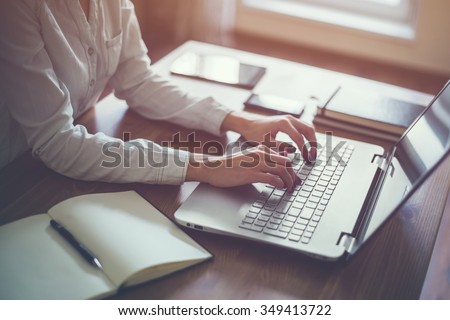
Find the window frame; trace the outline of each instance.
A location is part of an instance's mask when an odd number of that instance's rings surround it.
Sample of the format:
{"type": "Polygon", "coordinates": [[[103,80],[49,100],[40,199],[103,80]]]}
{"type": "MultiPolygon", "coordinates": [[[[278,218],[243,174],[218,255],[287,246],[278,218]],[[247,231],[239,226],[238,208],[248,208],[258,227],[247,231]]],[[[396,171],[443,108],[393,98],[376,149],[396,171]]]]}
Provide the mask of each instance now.
{"type": "Polygon", "coordinates": [[[372,33],[407,40],[415,40],[420,0],[400,0],[399,5],[392,9],[392,7],[378,3],[374,0],[365,2],[358,5],[353,4],[362,1],[354,0],[248,0],[240,0],[240,5],[252,10],[254,9],[262,11],[285,15],[296,18],[304,19],[372,33]]]}

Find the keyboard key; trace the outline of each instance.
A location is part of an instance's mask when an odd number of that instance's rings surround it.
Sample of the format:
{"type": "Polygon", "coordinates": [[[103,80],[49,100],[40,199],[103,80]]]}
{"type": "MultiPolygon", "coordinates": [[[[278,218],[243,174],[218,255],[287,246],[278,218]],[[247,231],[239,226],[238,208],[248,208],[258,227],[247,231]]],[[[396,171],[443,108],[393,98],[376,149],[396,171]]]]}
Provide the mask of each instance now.
{"type": "Polygon", "coordinates": [[[328,184],[328,181],[326,181],[322,179],[321,179],[317,182],[317,186],[325,187],[325,189],[328,184]]]}
{"type": "MultiPolygon", "coordinates": [[[[315,221],[314,220],[315,216],[312,217],[313,221],[310,222],[310,226],[315,227],[313,228],[317,227],[318,223],[319,220],[315,221]]],[[[320,220],[320,217],[319,218],[320,220]]]]}
{"type": "Polygon", "coordinates": [[[337,185],[339,180],[333,179],[330,181],[330,185],[332,186],[336,186],[337,185]]]}
{"type": "Polygon", "coordinates": [[[239,227],[244,229],[251,230],[251,229],[253,225],[248,223],[241,223],[239,226],[239,227]]]}
{"type": "Polygon", "coordinates": [[[294,222],[288,221],[286,220],[282,222],[282,226],[285,226],[291,228],[294,226],[294,222]]]}
{"type": "Polygon", "coordinates": [[[264,227],[264,226],[253,225],[251,228],[252,231],[261,232],[263,231],[264,227]]]}
{"type": "Polygon", "coordinates": [[[323,211],[326,209],[326,206],[321,204],[319,205],[318,205],[317,209],[323,211]]]}
{"type": "Polygon", "coordinates": [[[311,238],[313,234],[312,232],[307,231],[305,232],[304,232],[303,236],[306,238],[311,238]]]}
{"type": "Polygon", "coordinates": [[[320,201],[321,196],[322,198],[323,192],[317,191],[313,191],[311,199],[312,197],[319,198],[320,201]]]}
{"type": "Polygon", "coordinates": [[[291,227],[283,226],[282,225],[279,229],[279,231],[289,233],[291,231],[291,227]]]}
{"type": "Polygon", "coordinates": [[[289,216],[298,217],[302,211],[301,209],[295,207],[291,207],[291,208],[288,213],[289,216]]]}
{"type": "Polygon", "coordinates": [[[250,213],[247,213],[246,217],[251,219],[255,219],[258,215],[258,214],[252,212],[248,212],[250,213]]]}
{"type": "Polygon", "coordinates": [[[318,204],[314,202],[308,201],[305,206],[306,208],[304,210],[307,208],[312,209],[316,209],[318,204]]]}
{"type": "Polygon", "coordinates": [[[272,217],[269,219],[269,223],[275,224],[277,225],[281,224],[282,220],[283,219],[280,219],[272,217]]]}
{"type": "Polygon", "coordinates": [[[291,202],[286,201],[282,200],[278,205],[276,211],[282,213],[287,213],[291,205],[291,202]]]}
{"type": "Polygon", "coordinates": [[[326,188],[326,186],[316,185],[316,187],[314,189],[315,192],[319,192],[321,193],[325,192],[326,188]]]}
{"type": "Polygon", "coordinates": [[[285,218],[285,222],[290,222],[295,223],[297,219],[296,218],[295,216],[287,215],[285,218]]]}
{"type": "Polygon", "coordinates": [[[331,177],[333,176],[333,172],[335,172],[330,170],[330,169],[328,169],[324,171],[322,177],[331,177]]]}
{"type": "Polygon", "coordinates": [[[311,186],[305,186],[301,189],[307,192],[312,192],[314,188],[311,186]]]}
{"type": "Polygon", "coordinates": [[[308,176],[307,174],[300,174],[302,173],[298,174],[299,180],[300,178],[303,182],[304,179],[305,181],[308,176]]]}
{"type": "Polygon", "coordinates": [[[305,230],[306,228],[307,223],[308,225],[309,220],[304,219],[300,218],[295,225],[294,228],[301,230],[305,230]]]}
{"type": "Polygon", "coordinates": [[[264,207],[264,203],[260,202],[261,201],[257,201],[251,206],[258,208],[262,208],[264,207]]]}
{"type": "Polygon", "coordinates": [[[277,189],[273,191],[273,195],[280,196],[280,197],[284,195],[286,191],[286,189],[277,189]]]}
{"type": "Polygon", "coordinates": [[[307,226],[305,234],[309,232],[312,234],[315,230],[315,227],[314,227],[310,225],[308,226],[307,226]]]}
{"type": "Polygon", "coordinates": [[[290,209],[291,210],[293,210],[293,208],[300,209],[300,210],[303,209],[303,208],[305,204],[304,202],[294,202],[290,209]]]}
{"type": "Polygon", "coordinates": [[[311,193],[302,189],[299,193],[298,196],[301,197],[308,198],[310,194],[311,193]]]}
{"type": "Polygon", "coordinates": [[[302,211],[300,215],[300,217],[308,220],[311,219],[312,216],[314,212],[314,209],[312,208],[305,207],[302,211]]]}
{"type": "Polygon", "coordinates": [[[304,236],[301,240],[301,242],[305,244],[309,244],[310,240],[310,238],[305,238],[304,236]]]}
{"type": "Polygon", "coordinates": [[[260,215],[258,219],[259,220],[266,222],[268,222],[270,218],[270,217],[262,215],[260,215]]]}
{"type": "Polygon", "coordinates": [[[265,228],[264,233],[267,234],[272,235],[283,239],[287,238],[288,233],[286,232],[282,232],[278,230],[266,229],[265,228]]]}
{"type": "Polygon", "coordinates": [[[276,205],[268,204],[266,203],[263,209],[264,209],[268,211],[272,211],[271,212],[275,211],[276,207],[276,205]]]}
{"type": "Polygon", "coordinates": [[[306,197],[297,197],[295,201],[293,202],[296,203],[304,203],[302,204],[306,203],[307,199],[306,197]]]}
{"type": "Polygon", "coordinates": [[[310,186],[314,187],[316,183],[315,181],[307,180],[306,179],[305,184],[306,186],[310,186]]]}
{"type": "Polygon", "coordinates": [[[309,224],[312,226],[313,226],[313,222],[317,222],[320,221],[321,216],[316,214],[314,214],[311,220],[313,221],[309,224]]]}
{"type": "Polygon", "coordinates": [[[301,236],[299,235],[295,235],[291,233],[289,236],[289,240],[296,242],[299,242],[301,238],[301,236]]]}
{"type": "Polygon", "coordinates": [[[264,216],[271,217],[273,213],[273,211],[270,211],[266,209],[265,209],[261,210],[261,211],[260,215],[264,216]]]}
{"type": "Polygon", "coordinates": [[[269,222],[266,227],[266,231],[268,229],[277,230],[279,226],[279,224],[276,224],[269,222]]]}
{"type": "Polygon", "coordinates": [[[251,208],[250,206],[249,212],[252,212],[257,214],[258,213],[261,211],[261,208],[256,207],[252,206],[251,208]]]}
{"type": "Polygon", "coordinates": [[[252,223],[256,220],[251,218],[245,217],[247,218],[245,218],[241,221],[245,223],[254,224],[252,223]]]}
{"type": "Polygon", "coordinates": [[[280,196],[274,195],[276,194],[272,194],[267,201],[267,204],[272,205],[278,205],[278,204],[280,201],[282,197],[280,196]]]}
{"type": "Polygon", "coordinates": [[[294,194],[290,195],[285,195],[284,199],[283,199],[284,201],[293,202],[296,198],[297,196],[294,194]]]}
{"type": "Polygon", "coordinates": [[[265,227],[267,223],[267,221],[259,220],[257,220],[254,225],[262,227],[265,227]]]}
{"type": "Polygon", "coordinates": [[[300,228],[294,227],[291,232],[293,234],[300,235],[300,236],[305,232],[303,231],[307,228],[306,227],[305,225],[303,229],[303,226],[304,225],[299,225],[302,226],[302,228],[300,228]]]}
{"type": "Polygon", "coordinates": [[[282,221],[285,217],[285,214],[279,213],[275,213],[271,216],[274,218],[281,219],[282,221]]]}

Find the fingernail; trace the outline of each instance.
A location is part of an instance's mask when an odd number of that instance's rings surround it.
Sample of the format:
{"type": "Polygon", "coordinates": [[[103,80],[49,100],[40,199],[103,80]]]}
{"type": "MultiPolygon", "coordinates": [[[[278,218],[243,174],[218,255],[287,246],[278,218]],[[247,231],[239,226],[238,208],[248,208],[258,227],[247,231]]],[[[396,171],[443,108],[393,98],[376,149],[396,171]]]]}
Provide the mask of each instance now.
{"type": "Polygon", "coordinates": [[[297,150],[296,147],[292,146],[290,146],[286,148],[285,151],[289,153],[293,153],[297,150]]]}

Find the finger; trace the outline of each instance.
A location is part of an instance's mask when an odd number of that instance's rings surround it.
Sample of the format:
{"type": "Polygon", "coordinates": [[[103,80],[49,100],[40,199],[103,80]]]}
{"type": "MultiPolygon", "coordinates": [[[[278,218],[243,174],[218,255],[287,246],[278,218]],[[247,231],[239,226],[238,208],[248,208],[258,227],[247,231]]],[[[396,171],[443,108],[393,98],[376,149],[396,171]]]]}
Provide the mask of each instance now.
{"type": "Polygon", "coordinates": [[[293,144],[276,140],[275,141],[276,149],[279,153],[280,152],[294,153],[297,149],[293,144]]]}
{"type": "Polygon", "coordinates": [[[284,187],[284,183],[282,179],[281,179],[276,175],[275,175],[268,173],[258,172],[255,176],[255,181],[253,182],[258,182],[271,185],[278,189],[282,189],[284,187]]]}
{"type": "Polygon", "coordinates": [[[292,121],[294,127],[303,134],[306,139],[308,140],[311,147],[310,150],[310,158],[305,158],[312,161],[316,160],[317,154],[317,139],[314,127],[298,120],[294,118],[292,121]]]}
{"type": "Polygon", "coordinates": [[[272,165],[273,166],[280,165],[286,168],[287,171],[289,175],[290,175],[294,186],[297,182],[297,176],[292,166],[292,161],[287,155],[285,151],[281,152],[283,153],[278,153],[271,149],[266,147],[267,148],[262,148],[262,150],[260,151],[266,152],[266,156],[265,161],[268,166],[272,165]]]}
{"type": "Polygon", "coordinates": [[[279,130],[288,134],[291,139],[297,144],[297,146],[302,153],[302,155],[304,159],[308,159],[308,152],[306,147],[305,149],[305,141],[302,134],[294,126],[290,120],[286,119],[285,121],[280,122],[280,125],[279,130]]]}
{"type": "Polygon", "coordinates": [[[276,152],[273,150],[269,149],[264,151],[264,160],[268,163],[277,164],[282,165],[288,167],[292,167],[292,160],[288,157],[286,153],[280,153],[276,152]]]}
{"type": "Polygon", "coordinates": [[[259,168],[262,172],[276,175],[280,178],[281,178],[284,184],[284,188],[289,189],[287,190],[292,190],[294,185],[295,180],[284,165],[268,165],[264,163],[262,163],[259,168]]]}

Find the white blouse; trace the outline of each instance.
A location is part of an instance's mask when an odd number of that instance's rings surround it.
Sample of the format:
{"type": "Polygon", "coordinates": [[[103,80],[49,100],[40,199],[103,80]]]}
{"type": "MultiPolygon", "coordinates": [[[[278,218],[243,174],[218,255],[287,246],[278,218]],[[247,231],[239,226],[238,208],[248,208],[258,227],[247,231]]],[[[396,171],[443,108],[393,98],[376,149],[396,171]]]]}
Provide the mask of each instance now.
{"type": "Polygon", "coordinates": [[[147,149],[143,153],[136,142],[129,144],[101,133],[91,134],[81,125],[75,125],[74,120],[96,102],[107,84],[111,85],[118,97],[126,100],[130,108],[147,118],[169,121],[186,127],[200,129],[219,135],[222,121],[229,111],[211,98],[199,99],[190,96],[153,72],[140,32],[132,3],[128,0],[91,0],[88,20],[78,0],[3,0],[0,18],[0,167],[4,166],[28,148],[32,148],[33,154],[53,170],[73,178],[113,182],[131,182],[181,184],[185,178],[189,154],[162,147],[149,141],[138,140],[147,149]],[[117,159],[111,158],[111,151],[130,156],[119,164],[111,165],[117,159]],[[105,153],[104,146],[114,146],[105,153]]]}

